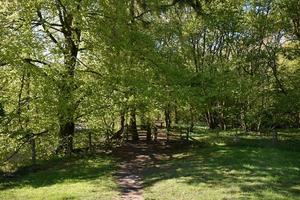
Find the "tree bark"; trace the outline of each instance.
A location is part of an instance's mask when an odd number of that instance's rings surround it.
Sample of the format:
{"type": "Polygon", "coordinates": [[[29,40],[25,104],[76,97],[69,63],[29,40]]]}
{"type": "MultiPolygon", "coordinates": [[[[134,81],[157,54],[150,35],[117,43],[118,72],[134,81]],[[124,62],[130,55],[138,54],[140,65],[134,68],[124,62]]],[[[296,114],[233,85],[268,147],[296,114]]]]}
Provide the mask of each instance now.
{"type": "Polygon", "coordinates": [[[70,121],[65,122],[64,120],[61,125],[60,123],[60,142],[62,149],[63,153],[66,155],[67,155],[71,156],[73,149],[73,138],[75,130],[75,126],[74,122],[70,121]]]}
{"type": "MultiPolygon", "coordinates": [[[[60,136],[61,146],[65,155],[71,155],[73,148],[73,138],[75,130],[75,121],[74,117],[76,108],[74,98],[74,92],[76,88],[74,77],[75,73],[75,68],[77,63],[77,59],[79,50],[79,46],[81,39],[81,32],[79,28],[75,26],[74,18],[72,14],[69,10],[67,10],[60,0],[56,0],[56,4],[58,12],[58,16],[62,27],[61,32],[63,33],[64,41],[64,45],[61,47],[63,52],[64,58],[64,69],[59,86],[60,97],[59,98],[59,117],[60,131],[59,129],[60,136]]],[[[77,11],[80,12],[80,4],[77,5],[77,11]]]]}
{"type": "Polygon", "coordinates": [[[88,146],[89,146],[88,149],[89,147],[89,152],[92,153],[93,152],[92,139],[92,133],[89,129],[88,134],[88,143],[89,141],[88,146]]]}
{"type": "Polygon", "coordinates": [[[154,141],[157,141],[158,131],[158,130],[155,124],[153,124],[153,131],[154,137],[154,141]]]}
{"type": "Polygon", "coordinates": [[[207,125],[208,125],[210,129],[216,129],[218,125],[216,118],[215,113],[213,113],[208,110],[206,113],[206,117],[207,125]]]}
{"type": "Polygon", "coordinates": [[[31,138],[30,140],[31,148],[31,157],[32,165],[35,166],[36,164],[36,143],[35,138],[31,138]]]}
{"type": "Polygon", "coordinates": [[[272,141],[273,145],[276,145],[278,141],[278,132],[275,130],[273,130],[272,133],[272,141]]]}
{"type": "Polygon", "coordinates": [[[193,133],[194,123],[194,115],[193,110],[191,105],[190,107],[190,125],[186,135],[186,140],[189,140],[189,135],[192,131],[193,133]]]}
{"type": "Polygon", "coordinates": [[[177,106],[175,106],[174,115],[174,121],[177,126],[179,122],[179,115],[177,106]]]}
{"type": "Polygon", "coordinates": [[[167,107],[165,109],[165,120],[167,133],[166,131],[166,138],[168,142],[169,140],[169,133],[171,130],[171,114],[170,107],[168,104],[167,107]]]}
{"type": "Polygon", "coordinates": [[[149,121],[148,121],[146,125],[146,131],[147,131],[146,135],[146,139],[149,143],[150,142],[152,138],[151,125],[149,121]]]}
{"type": "Polygon", "coordinates": [[[125,128],[125,112],[121,112],[120,117],[120,130],[122,130],[122,134],[125,128]]]}
{"type": "Polygon", "coordinates": [[[170,131],[171,127],[171,116],[170,107],[168,104],[167,107],[165,109],[165,119],[166,127],[167,131],[170,131]]]}
{"type": "Polygon", "coordinates": [[[138,141],[139,139],[138,130],[137,132],[136,116],[136,108],[132,108],[130,114],[130,121],[129,132],[130,132],[132,136],[132,140],[134,141],[138,141]]]}

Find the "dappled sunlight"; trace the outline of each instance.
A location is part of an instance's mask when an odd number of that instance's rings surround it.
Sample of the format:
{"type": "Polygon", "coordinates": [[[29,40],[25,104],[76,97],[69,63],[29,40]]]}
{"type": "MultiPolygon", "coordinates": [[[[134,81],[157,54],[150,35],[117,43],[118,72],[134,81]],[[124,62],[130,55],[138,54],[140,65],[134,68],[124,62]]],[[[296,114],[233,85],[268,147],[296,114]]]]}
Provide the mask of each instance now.
{"type": "MultiPolygon", "coordinates": [[[[280,199],[287,196],[291,199],[296,199],[300,195],[300,191],[296,189],[300,184],[300,175],[299,171],[300,161],[294,159],[296,155],[283,153],[277,150],[256,149],[248,148],[243,149],[222,147],[217,148],[193,150],[188,155],[184,154],[175,155],[173,160],[169,161],[167,170],[160,168],[150,168],[145,170],[145,190],[155,197],[156,191],[163,191],[160,187],[167,187],[164,192],[171,193],[176,196],[188,192],[188,196],[182,199],[196,199],[203,195],[207,195],[211,199],[234,198],[259,198],[280,199]],[[171,185],[177,189],[168,188],[167,185],[171,185]]],[[[165,197],[170,199],[171,195],[165,197]]],[[[158,197],[156,199],[164,199],[158,197]]]]}
{"type": "Polygon", "coordinates": [[[164,200],[192,200],[277,199],[300,200],[299,186],[300,182],[300,23],[300,0],[0,0],[0,199],[51,199],[56,200],[81,199],[164,200]]]}
{"type": "Polygon", "coordinates": [[[113,197],[117,195],[117,187],[112,176],[115,166],[114,161],[110,158],[104,155],[99,155],[100,157],[86,158],[81,158],[77,160],[64,160],[43,164],[46,166],[39,166],[45,168],[45,170],[40,170],[36,172],[23,175],[19,177],[13,178],[8,182],[5,182],[0,185],[0,195],[8,199],[62,199],[66,198],[70,199],[74,198],[78,199],[79,198],[87,197],[99,199],[106,199],[110,196],[113,197]]]}

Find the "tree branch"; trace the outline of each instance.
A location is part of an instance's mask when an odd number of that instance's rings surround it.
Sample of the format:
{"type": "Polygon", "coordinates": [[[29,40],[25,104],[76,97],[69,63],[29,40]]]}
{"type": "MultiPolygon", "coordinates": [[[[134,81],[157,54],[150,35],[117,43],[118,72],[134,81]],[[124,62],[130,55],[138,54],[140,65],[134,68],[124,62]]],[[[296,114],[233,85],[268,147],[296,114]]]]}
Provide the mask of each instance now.
{"type": "Polygon", "coordinates": [[[23,138],[19,139],[21,140],[25,139],[12,154],[2,161],[1,164],[3,164],[11,159],[20,151],[22,147],[32,139],[42,135],[43,134],[47,133],[48,131],[49,133],[49,130],[45,130],[39,133],[33,134],[35,133],[30,134],[26,134],[23,138]]]}
{"type": "Polygon", "coordinates": [[[40,10],[40,9],[37,10],[37,14],[40,20],[40,26],[41,24],[45,32],[51,40],[54,43],[58,45],[60,49],[61,49],[61,48],[58,41],[53,35],[47,28],[46,23],[47,23],[45,19],[44,19],[40,10]]]}
{"type": "Polygon", "coordinates": [[[43,61],[37,60],[38,59],[25,58],[24,61],[30,64],[35,63],[37,63],[45,65],[50,66],[50,64],[43,61]]]}

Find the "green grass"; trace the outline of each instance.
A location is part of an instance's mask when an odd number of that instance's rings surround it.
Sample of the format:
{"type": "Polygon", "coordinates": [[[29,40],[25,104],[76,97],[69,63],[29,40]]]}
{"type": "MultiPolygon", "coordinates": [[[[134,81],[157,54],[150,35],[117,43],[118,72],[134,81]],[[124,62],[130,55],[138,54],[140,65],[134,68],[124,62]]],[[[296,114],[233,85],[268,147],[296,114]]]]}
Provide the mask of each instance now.
{"type": "Polygon", "coordinates": [[[238,147],[216,146],[199,149],[194,149],[189,152],[174,154],[174,159],[170,162],[163,162],[144,171],[145,189],[144,195],[146,199],[166,200],[173,199],[182,200],[215,199],[296,199],[300,199],[300,153],[269,148],[238,147]]]}
{"type": "Polygon", "coordinates": [[[74,158],[70,160],[61,160],[49,162],[38,167],[45,170],[39,170],[36,172],[27,172],[20,174],[15,178],[5,179],[0,180],[0,199],[10,200],[11,199],[54,199],[113,199],[117,197],[118,193],[118,189],[116,184],[114,181],[112,174],[115,170],[115,162],[109,157],[105,155],[100,155],[93,157],[87,157],[78,159],[74,158]]]}
{"type": "MultiPolygon", "coordinates": [[[[278,141],[275,145],[269,136],[260,136],[256,134],[240,134],[238,141],[234,140],[235,132],[203,132],[192,135],[198,140],[190,149],[179,147],[169,161],[158,161],[143,170],[144,187],[143,196],[148,200],[216,200],[235,199],[300,200],[300,147],[299,132],[291,133],[280,132],[278,141]]],[[[0,179],[0,199],[8,200],[13,199],[96,199],[110,200],[118,198],[119,189],[112,175],[116,170],[116,161],[109,155],[96,155],[91,157],[56,160],[46,162],[38,166],[39,170],[32,172],[28,170],[21,170],[17,177],[13,178],[0,179]]]]}

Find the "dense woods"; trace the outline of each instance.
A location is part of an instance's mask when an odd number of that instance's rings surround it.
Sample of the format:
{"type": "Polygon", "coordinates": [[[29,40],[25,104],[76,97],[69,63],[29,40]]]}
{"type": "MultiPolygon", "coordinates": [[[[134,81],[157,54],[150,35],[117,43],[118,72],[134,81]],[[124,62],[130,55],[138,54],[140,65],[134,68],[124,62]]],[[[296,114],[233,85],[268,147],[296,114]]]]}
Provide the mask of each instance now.
{"type": "Polygon", "coordinates": [[[70,156],[80,148],[91,152],[99,146],[109,146],[128,139],[140,140],[138,128],[146,131],[147,140],[156,140],[157,122],[162,123],[167,131],[178,130],[187,134],[182,138],[187,141],[195,126],[206,126],[211,129],[234,130],[249,132],[275,132],[279,129],[300,128],[300,2],[296,0],[117,0],[26,0],[1,0],[0,6],[0,159],[7,169],[59,155],[70,156]]]}

